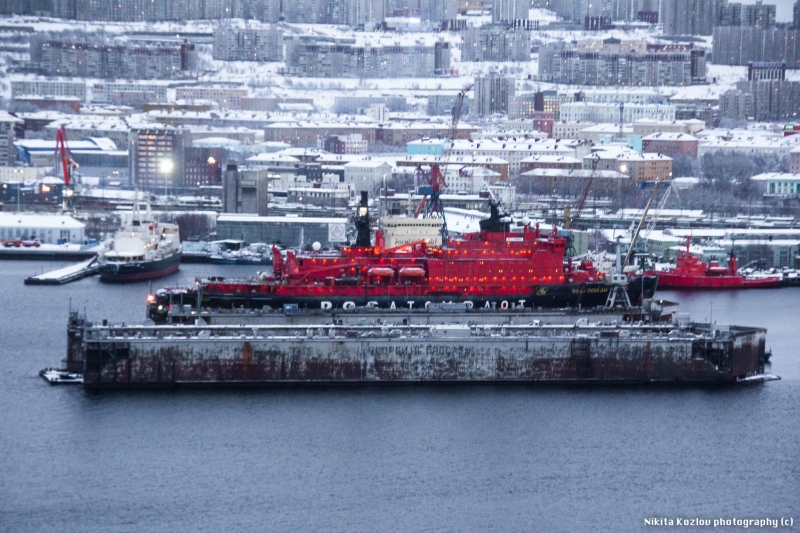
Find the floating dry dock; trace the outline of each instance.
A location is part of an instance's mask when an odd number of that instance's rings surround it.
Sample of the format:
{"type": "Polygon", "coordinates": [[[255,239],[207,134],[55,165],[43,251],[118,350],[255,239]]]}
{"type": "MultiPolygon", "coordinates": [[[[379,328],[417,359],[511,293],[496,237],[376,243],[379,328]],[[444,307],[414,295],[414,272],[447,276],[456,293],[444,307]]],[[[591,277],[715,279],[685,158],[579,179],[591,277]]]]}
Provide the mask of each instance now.
{"type": "Polygon", "coordinates": [[[253,324],[245,325],[92,325],[73,314],[69,326],[68,368],[82,366],[84,387],[89,389],[206,386],[405,382],[482,382],[505,383],[536,382],[670,382],[718,383],[735,382],[764,375],[765,329],[717,325],[712,332],[708,325],[685,323],[618,324],[488,325],[324,325],[310,326],[253,324]]]}

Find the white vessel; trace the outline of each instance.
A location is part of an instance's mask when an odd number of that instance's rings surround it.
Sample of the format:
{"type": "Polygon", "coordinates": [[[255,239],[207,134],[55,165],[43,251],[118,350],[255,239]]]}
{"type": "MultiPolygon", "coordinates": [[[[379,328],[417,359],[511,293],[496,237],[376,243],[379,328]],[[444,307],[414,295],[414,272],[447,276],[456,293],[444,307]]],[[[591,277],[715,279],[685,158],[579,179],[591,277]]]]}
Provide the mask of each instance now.
{"type": "Polygon", "coordinates": [[[130,222],[117,231],[107,250],[100,256],[100,280],[108,282],[121,282],[145,280],[166,276],[178,270],[182,253],[178,224],[155,222],[150,215],[149,206],[146,218],[142,218],[138,208],[138,202],[135,202],[135,209],[130,222]]]}

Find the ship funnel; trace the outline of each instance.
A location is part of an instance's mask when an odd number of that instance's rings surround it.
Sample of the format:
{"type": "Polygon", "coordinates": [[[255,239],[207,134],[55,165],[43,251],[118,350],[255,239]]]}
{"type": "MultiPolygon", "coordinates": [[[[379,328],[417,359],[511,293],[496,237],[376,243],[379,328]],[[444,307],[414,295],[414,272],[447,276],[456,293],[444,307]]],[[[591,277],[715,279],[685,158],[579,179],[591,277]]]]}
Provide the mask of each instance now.
{"type": "Polygon", "coordinates": [[[361,192],[361,197],[355,223],[357,231],[357,236],[355,246],[360,247],[371,247],[370,228],[370,222],[368,204],[368,194],[365,190],[361,192]]]}

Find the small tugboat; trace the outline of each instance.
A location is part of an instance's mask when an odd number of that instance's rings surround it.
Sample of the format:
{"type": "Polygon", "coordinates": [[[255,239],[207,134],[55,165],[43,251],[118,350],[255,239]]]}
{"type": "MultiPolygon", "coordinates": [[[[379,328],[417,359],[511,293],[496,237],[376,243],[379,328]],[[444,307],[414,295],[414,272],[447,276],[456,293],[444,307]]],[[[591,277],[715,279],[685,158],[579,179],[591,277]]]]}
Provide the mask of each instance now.
{"type": "Polygon", "coordinates": [[[134,212],[130,224],[126,224],[116,232],[109,250],[103,253],[100,259],[100,279],[104,282],[124,282],[154,279],[176,272],[179,268],[182,252],[178,226],[174,224],[156,222],[151,220],[148,206],[148,217],[143,221],[138,208],[138,202],[135,202],[134,212]]]}
{"type": "Polygon", "coordinates": [[[645,275],[658,275],[658,286],[662,289],[723,289],[766,288],[779,287],[782,282],[782,275],[774,275],[746,276],[738,273],[735,253],[731,251],[727,268],[722,266],[716,261],[712,261],[707,264],[690,253],[690,237],[686,237],[686,249],[679,251],[676,261],[676,265],[664,271],[646,271],[645,275]]]}

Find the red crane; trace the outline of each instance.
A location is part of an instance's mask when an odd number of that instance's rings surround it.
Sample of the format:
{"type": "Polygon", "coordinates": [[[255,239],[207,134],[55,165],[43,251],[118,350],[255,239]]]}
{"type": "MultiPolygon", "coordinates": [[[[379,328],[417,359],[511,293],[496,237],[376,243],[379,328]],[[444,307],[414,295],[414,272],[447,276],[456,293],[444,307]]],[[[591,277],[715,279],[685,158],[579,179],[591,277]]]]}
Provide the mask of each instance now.
{"type": "Polygon", "coordinates": [[[444,214],[443,207],[440,200],[440,192],[447,186],[444,173],[450,157],[457,134],[457,127],[460,119],[462,107],[467,92],[472,89],[473,83],[458,92],[453,109],[451,123],[449,133],[449,143],[445,150],[440,164],[432,164],[429,175],[418,167],[417,174],[425,177],[430,184],[430,201],[428,201],[428,194],[424,195],[413,217],[416,218],[424,211],[425,218],[434,216],[437,212],[444,220],[444,214]]]}
{"type": "Polygon", "coordinates": [[[55,152],[56,155],[60,154],[63,171],[65,186],[69,187],[71,184],[70,173],[71,175],[71,169],[70,165],[71,161],[69,150],[66,143],[66,136],[65,127],[62,123],[57,132],[55,152]]]}
{"type": "Polygon", "coordinates": [[[60,156],[64,179],[63,206],[63,211],[74,210],[74,184],[72,178],[72,170],[79,165],[71,158],[67,144],[65,126],[62,124],[57,132],[55,154],[60,156]]]}

